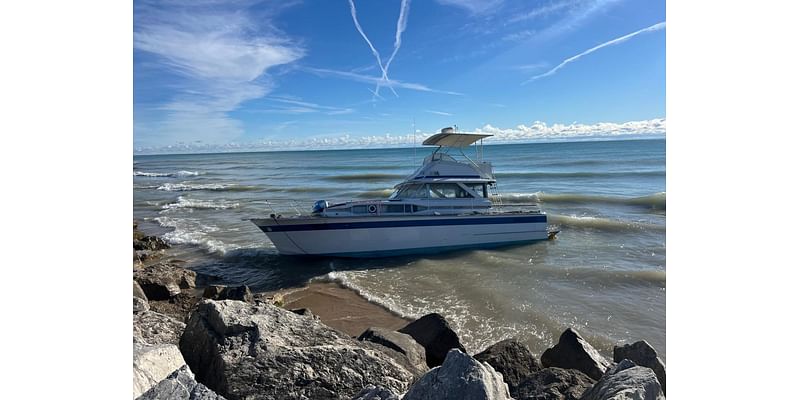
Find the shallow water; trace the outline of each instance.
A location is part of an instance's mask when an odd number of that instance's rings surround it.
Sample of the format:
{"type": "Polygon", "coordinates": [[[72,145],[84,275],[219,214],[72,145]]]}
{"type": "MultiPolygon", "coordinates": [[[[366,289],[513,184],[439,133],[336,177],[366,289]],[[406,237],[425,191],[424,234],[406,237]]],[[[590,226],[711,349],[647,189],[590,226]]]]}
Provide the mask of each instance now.
{"type": "Polygon", "coordinates": [[[608,355],[613,345],[645,338],[665,358],[666,245],[665,140],[634,140],[620,141],[500,145],[484,147],[484,158],[493,162],[504,204],[537,201],[561,231],[556,240],[493,250],[464,251],[434,256],[357,260],[320,258],[308,259],[278,256],[268,238],[246,219],[270,214],[270,205],[282,214],[308,210],[316,199],[338,200],[388,196],[393,185],[412,172],[429,151],[402,149],[136,156],[133,173],[135,218],[143,222],[141,228],[152,234],[162,234],[174,245],[173,256],[186,260],[192,269],[221,275],[227,283],[245,283],[257,290],[269,290],[316,281],[335,281],[408,318],[439,311],[453,323],[469,351],[475,352],[506,337],[519,337],[537,354],[549,346],[568,325],[576,328],[593,344],[608,355]]]}

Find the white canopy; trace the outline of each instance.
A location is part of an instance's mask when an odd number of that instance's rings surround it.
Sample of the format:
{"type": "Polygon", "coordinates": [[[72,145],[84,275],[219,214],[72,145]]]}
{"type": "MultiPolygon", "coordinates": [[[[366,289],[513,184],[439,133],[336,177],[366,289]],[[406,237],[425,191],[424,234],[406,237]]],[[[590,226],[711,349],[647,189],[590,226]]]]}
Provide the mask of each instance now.
{"type": "Polygon", "coordinates": [[[438,133],[426,139],[422,144],[425,145],[432,145],[448,147],[465,147],[481,139],[492,136],[491,134],[478,134],[456,133],[451,133],[438,133]]]}

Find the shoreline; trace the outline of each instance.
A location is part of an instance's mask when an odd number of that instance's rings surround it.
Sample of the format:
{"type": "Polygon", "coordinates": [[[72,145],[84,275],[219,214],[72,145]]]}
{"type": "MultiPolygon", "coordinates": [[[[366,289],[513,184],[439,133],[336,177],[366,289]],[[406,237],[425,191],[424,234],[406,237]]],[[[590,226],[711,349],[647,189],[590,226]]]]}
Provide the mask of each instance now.
{"type": "Polygon", "coordinates": [[[387,308],[375,303],[371,302],[354,290],[334,282],[317,282],[311,281],[300,287],[281,289],[263,294],[283,297],[283,307],[290,310],[297,309],[308,309],[313,315],[318,316],[321,322],[354,337],[358,336],[370,327],[375,327],[396,330],[401,328],[414,320],[400,316],[387,308]]]}

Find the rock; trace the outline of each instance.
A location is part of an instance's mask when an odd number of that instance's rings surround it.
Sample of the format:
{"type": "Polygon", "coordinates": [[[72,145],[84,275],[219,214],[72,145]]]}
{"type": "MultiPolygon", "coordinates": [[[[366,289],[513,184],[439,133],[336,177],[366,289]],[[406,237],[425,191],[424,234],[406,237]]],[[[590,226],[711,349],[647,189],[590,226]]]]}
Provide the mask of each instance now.
{"type": "Polygon", "coordinates": [[[504,381],[508,384],[511,395],[516,398],[517,387],[525,378],[542,369],[541,365],[527,347],[515,339],[506,339],[489,347],[482,352],[474,356],[478,361],[485,362],[492,366],[495,370],[503,375],[504,381]]]}
{"type": "Polygon", "coordinates": [[[133,280],[133,295],[134,297],[138,297],[145,300],[148,300],[143,290],[136,280],[133,280]]]}
{"type": "Polygon", "coordinates": [[[195,272],[188,270],[166,263],[160,263],[147,266],[143,270],[134,271],[133,277],[139,284],[149,300],[166,300],[180,293],[181,289],[189,289],[195,287],[195,272]]]}
{"type": "Polygon", "coordinates": [[[268,304],[255,305],[239,301],[225,300],[202,300],[192,315],[180,341],[180,348],[198,381],[229,399],[266,399],[285,398],[350,399],[369,384],[378,385],[398,393],[402,393],[413,378],[411,373],[383,353],[363,345],[358,341],[311,318],[307,318],[268,304]]]}
{"type": "Polygon", "coordinates": [[[661,387],[655,374],[652,369],[646,367],[638,366],[630,360],[624,359],[618,365],[612,368],[590,389],[584,393],[580,400],[625,400],[629,399],[646,400],[658,400],[665,399],[661,387]]]}
{"type": "Polygon", "coordinates": [[[151,311],[146,311],[133,315],[133,339],[135,344],[146,345],[158,345],[167,344],[178,345],[186,325],[175,319],[163,314],[151,311]]]}
{"type": "Polygon", "coordinates": [[[591,388],[595,381],[582,372],[575,370],[552,367],[539,370],[524,380],[518,385],[517,392],[514,398],[518,400],[578,400],[587,389],[591,388]]]}
{"type": "Polygon", "coordinates": [[[180,351],[177,346],[173,345],[139,346],[134,344],[133,355],[133,399],[137,398],[174,372],[176,370],[186,365],[180,351]]]}
{"type": "Polygon", "coordinates": [[[254,298],[248,286],[244,285],[240,286],[230,287],[218,285],[213,285],[208,287],[204,290],[203,297],[215,300],[237,300],[252,303],[254,302],[254,298]]]}
{"type": "Polygon", "coordinates": [[[466,353],[465,349],[461,344],[457,335],[450,327],[444,317],[437,313],[433,313],[424,316],[410,323],[397,331],[410,335],[421,345],[425,348],[426,359],[427,365],[431,368],[442,364],[450,349],[458,349],[466,353]]]}
{"type": "Polygon", "coordinates": [[[168,315],[180,321],[188,322],[189,317],[196,307],[196,306],[200,299],[196,297],[191,293],[187,293],[187,291],[183,291],[167,300],[154,301],[150,301],[150,309],[157,312],[168,315]]]}
{"type": "Polygon", "coordinates": [[[452,349],[448,353],[442,365],[432,369],[424,375],[411,387],[402,400],[422,400],[445,399],[461,400],[498,399],[511,399],[506,383],[504,383],[502,375],[494,370],[490,365],[480,362],[457,349],[452,349]]]}
{"type": "Polygon", "coordinates": [[[225,286],[219,285],[210,285],[204,289],[203,296],[203,298],[212,299],[213,299],[217,300],[222,293],[225,288],[225,286]]]}
{"type": "Polygon", "coordinates": [[[415,376],[420,376],[429,370],[425,357],[425,349],[409,335],[395,331],[381,328],[370,327],[358,337],[358,340],[375,343],[389,350],[389,354],[396,357],[402,357],[401,364],[414,373],[415,376]]]}
{"type": "Polygon", "coordinates": [[[134,250],[151,250],[149,251],[161,250],[170,248],[170,245],[165,241],[159,237],[155,236],[149,236],[139,237],[139,240],[135,234],[134,237],[133,246],[134,250]]]}
{"type": "Polygon", "coordinates": [[[555,367],[579,370],[595,380],[600,379],[611,363],[601,355],[572,328],[569,328],[561,334],[558,344],[553,347],[546,350],[541,357],[543,367],[555,367]]]}
{"type": "Polygon", "coordinates": [[[632,344],[627,344],[621,347],[615,346],[613,352],[614,362],[618,363],[625,359],[631,360],[637,365],[650,368],[653,370],[657,377],[663,391],[666,395],[666,374],[664,362],[658,356],[656,351],[650,344],[645,341],[639,341],[632,344]]]}
{"type": "Polygon", "coordinates": [[[134,296],[133,299],[133,314],[145,312],[149,310],[149,305],[146,299],[143,299],[139,297],[134,296]]]}
{"type": "Polygon", "coordinates": [[[306,308],[298,308],[296,309],[291,309],[290,311],[298,315],[312,317],[312,318],[316,318],[316,316],[312,313],[310,309],[306,308]]]}
{"type": "Polygon", "coordinates": [[[188,366],[184,365],[144,393],[138,400],[226,400],[221,396],[196,381],[188,366]]]}
{"type": "Polygon", "coordinates": [[[400,400],[399,395],[390,390],[382,387],[377,387],[373,385],[370,385],[366,387],[351,400],[400,400]]]}

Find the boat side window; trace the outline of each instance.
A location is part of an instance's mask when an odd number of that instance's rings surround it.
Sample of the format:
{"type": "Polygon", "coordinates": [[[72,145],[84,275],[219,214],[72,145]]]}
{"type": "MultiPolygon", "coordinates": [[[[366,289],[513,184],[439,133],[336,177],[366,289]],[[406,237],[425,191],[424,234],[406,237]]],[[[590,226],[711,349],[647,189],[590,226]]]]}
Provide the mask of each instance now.
{"type": "Polygon", "coordinates": [[[413,205],[413,212],[423,211],[427,210],[427,207],[415,205],[413,205]]]}
{"type": "Polygon", "coordinates": [[[481,183],[464,183],[465,186],[476,193],[479,197],[483,197],[484,198],[488,197],[487,194],[487,189],[485,184],[481,183]]]}
{"type": "Polygon", "coordinates": [[[430,184],[430,193],[431,197],[436,198],[472,198],[472,195],[457,184],[453,183],[444,183],[442,184],[430,184]]]}
{"type": "Polygon", "coordinates": [[[391,204],[389,205],[382,205],[381,208],[381,212],[384,213],[403,213],[405,212],[405,208],[403,204],[391,204]]]}
{"type": "Polygon", "coordinates": [[[359,205],[357,206],[352,206],[351,211],[354,214],[365,214],[369,211],[367,211],[367,206],[365,205],[359,205]]]}
{"type": "Polygon", "coordinates": [[[390,197],[391,199],[408,198],[414,198],[427,197],[422,195],[424,191],[424,185],[418,184],[409,184],[411,185],[406,185],[400,188],[390,197]]]}

